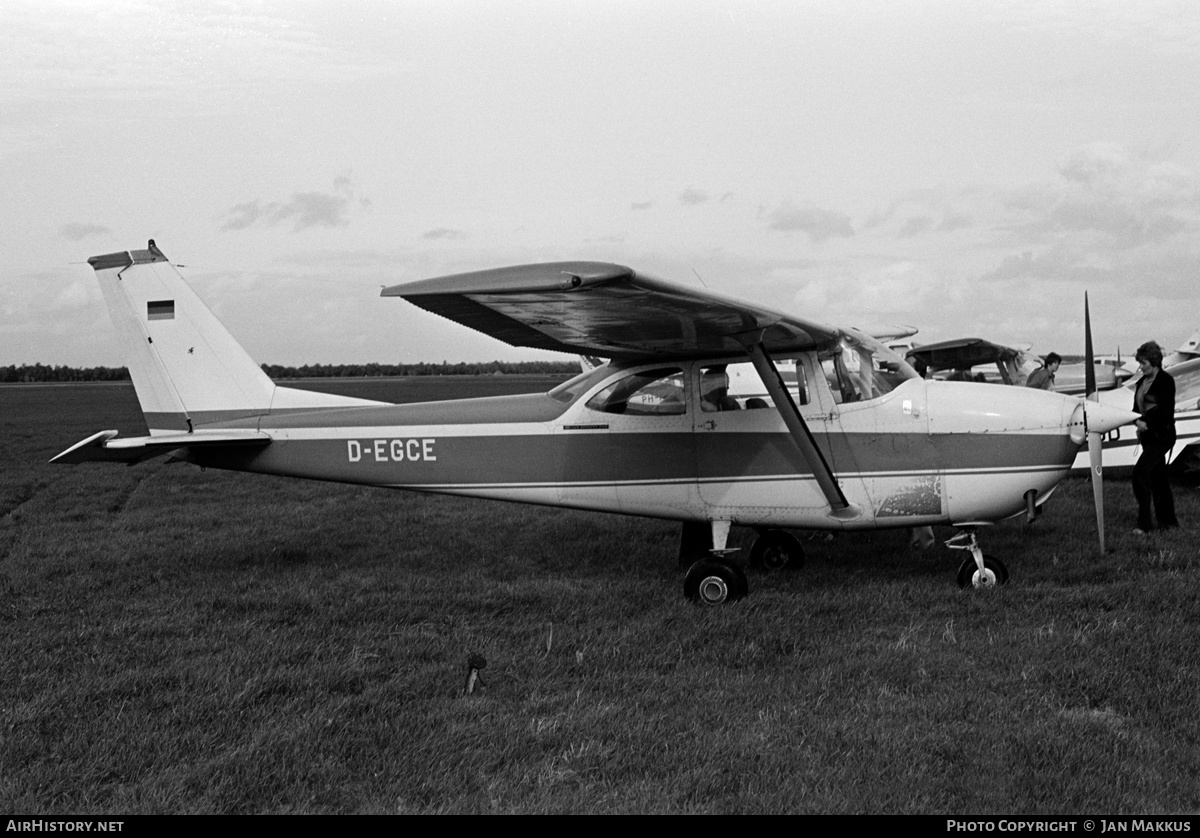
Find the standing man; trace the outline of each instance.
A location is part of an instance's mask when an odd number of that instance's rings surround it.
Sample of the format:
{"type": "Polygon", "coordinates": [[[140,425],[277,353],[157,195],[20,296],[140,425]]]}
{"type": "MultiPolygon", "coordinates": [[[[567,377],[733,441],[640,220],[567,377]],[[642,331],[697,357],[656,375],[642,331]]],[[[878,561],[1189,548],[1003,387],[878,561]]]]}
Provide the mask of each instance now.
{"type": "Polygon", "coordinates": [[[1053,390],[1055,375],[1061,363],[1061,356],[1051,351],[1045,358],[1044,366],[1036,370],[1029,375],[1026,385],[1028,387],[1046,390],[1053,390]]]}
{"type": "Polygon", "coordinates": [[[1154,522],[1151,516],[1151,504],[1159,527],[1164,529],[1178,526],[1168,477],[1166,460],[1176,440],[1174,413],[1176,388],[1172,376],[1162,369],[1163,351],[1156,342],[1150,341],[1139,347],[1135,356],[1143,375],[1136,388],[1133,409],[1142,415],[1136,424],[1138,438],[1142,451],[1135,465],[1132,477],[1133,489],[1138,505],[1138,522],[1134,534],[1142,535],[1154,529],[1154,522]]]}

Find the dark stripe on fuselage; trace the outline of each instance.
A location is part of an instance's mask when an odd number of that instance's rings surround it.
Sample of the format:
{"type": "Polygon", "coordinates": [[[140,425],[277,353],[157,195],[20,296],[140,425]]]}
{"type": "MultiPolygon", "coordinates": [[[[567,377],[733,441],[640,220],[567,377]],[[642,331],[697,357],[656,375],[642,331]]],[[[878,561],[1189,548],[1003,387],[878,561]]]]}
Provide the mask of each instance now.
{"type": "MultiPolygon", "coordinates": [[[[774,476],[801,477],[812,475],[802,455],[787,433],[695,434],[685,432],[583,433],[454,436],[452,427],[443,432],[409,436],[403,427],[390,427],[376,435],[345,439],[309,439],[277,440],[261,452],[194,451],[187,458],[199,464],[358,483],[413,486],[621,483],[625,482],[755,480],[774,476]]],[[[817,434],[817,444],[831,455],[838,475],[883,476],[887,474],[1069,468],[1078,449],[1062,434],[1030,435],[984,435],[950,434],[928,438],[938,458],[917,455],[930,448],[911,446],[907,434],[817,434]]]]}

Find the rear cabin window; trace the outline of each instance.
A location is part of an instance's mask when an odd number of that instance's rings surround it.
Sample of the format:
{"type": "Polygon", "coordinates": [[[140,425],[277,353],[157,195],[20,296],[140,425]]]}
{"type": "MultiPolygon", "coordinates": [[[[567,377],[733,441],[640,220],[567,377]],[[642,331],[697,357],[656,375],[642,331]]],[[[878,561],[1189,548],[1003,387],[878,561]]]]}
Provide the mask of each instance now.
{"type": "Polygon", "coordinates": [[[617,380],[591,398],[586,405],[589,409],[604,413],[641,416],[683,415],[686,411],[683,371],[678,368],[664,368],[637,372],[617,380]]]}

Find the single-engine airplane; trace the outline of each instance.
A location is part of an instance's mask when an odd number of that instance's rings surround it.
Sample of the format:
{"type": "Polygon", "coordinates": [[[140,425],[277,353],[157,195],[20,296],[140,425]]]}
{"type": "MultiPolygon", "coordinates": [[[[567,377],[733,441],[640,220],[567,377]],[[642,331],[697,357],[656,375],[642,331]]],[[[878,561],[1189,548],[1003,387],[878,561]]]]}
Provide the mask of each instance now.
{"type": "MultiPolygon", "coordinates": [[[[972,380],[1023,386],[1029,376],[1039,365],[1040,359],[1025,347],[1006,346],[978,338],[962,338],[911,347],[906,354],[906,359],[919,369],[927,369],[932,376],[949,380],[972,380]]],[[[1096,388],[1101,391],[1113,390],[1129,376],[1119,376],[1115,366],[1107,364],[1061,364],[1055,379],[1054,391],[1074,395],[1086,394],[1087,366],[1093,366],[1096,388]]]]}
{"type": "MultiPolygon", "coordinates": [[[[1178,348],[1164,356],[1162,365],[1164,369],[1182,364],[1188,361],[1200,359],[1200,329],[1190,335],[1178,348]]],[[[1117,356],[1099,356],[1097,360],[1110,364],[1126,374],[1126,379],[1132,378],[1140,372],[1140,368],[1135,358],[1131,357],[1122,358],[1118,350],[1117,356]]]]}
{"type": "Polygon", "coordinates": [[[959,570],[960,585],[989,586],[1007,580],[1004,564],[982,553],[974,528],[1034,509],[1065,476],[1086,433],[1104,433],[1137,418],[1132,412],[1043,391],[922,380],[906,362],[870,337],[705,291],[682,288],[611,263],[565,262],[501,268],[395,285],[382,292],[510,343],[611,360],[542,394],[397,405],[290,389],[271,382],[151,241],[148,248],[90,258],[121,339],[150,435],[123,439],[113,429],[99,432],[54,457],[53,462],[110,461],[132,463],[163,455],[210,467],[656,517],[683,522],[679,558],[689,564],[683,589],[690,600],[713,605],[745,596],[747,578],[726,547],[731,525],[746,525],[760,532],[749,554],[752,563],[768,566],[800,562],[804,551],[786,529],[854,530],[955,525],[963,530],[948,543],[971,554],[959,570]],[[759,410],[722,392],[729,364],[751,363],[769,395],[759,410]],[[798,378],[791,388],[777,375],[777,359],[789,362],[798,378]]]}

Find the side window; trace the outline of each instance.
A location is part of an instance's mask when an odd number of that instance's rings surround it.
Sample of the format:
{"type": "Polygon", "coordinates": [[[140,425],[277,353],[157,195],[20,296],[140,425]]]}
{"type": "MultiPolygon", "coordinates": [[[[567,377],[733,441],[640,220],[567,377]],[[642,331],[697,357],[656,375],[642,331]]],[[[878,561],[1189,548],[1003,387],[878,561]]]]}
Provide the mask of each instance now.
{"type": "MultiPolygon", "coordinates": [[[[701,408],[706,412],[724,409],[763,409],[773,407],[774,403],[752,363],[734,363],[726,365],[714,365],[701,369],[701,408]],[[722,368],[727,378],[726,395],[736,401],[738,408],[733,408],[731,402],[725,401],[725,407],[720,407],[722,399],[719,393],[723,380],[720,375],[722,368]]],[[[776,361],[776,367],[786,387],[797,405],[807,405],[809,401],[807,377],[803,361],[796,359],[786,358],[776,361]]]]}
{"type": "Polygon", "coordinates": [[[589,409],[605,413],[644,416],[681,415],[686,412],[682,369],[676,368],[666,368],[638,372],[614,382],[591,398],[586,405],[589,409]]]}
{"type": "Polygon", "coordinates": [[[742,404],[730,392],[730,377],[725,364],[702,367],[700,374],[700,401],[702,412],[734,411],[742,409],[742,404]]]}
{"type": "Polygon", "coordinates": [[[798,406],[808,405],[810,399],[805,364],[800,358],[781,361],[776,364],[787,388],[798,406]]]}

